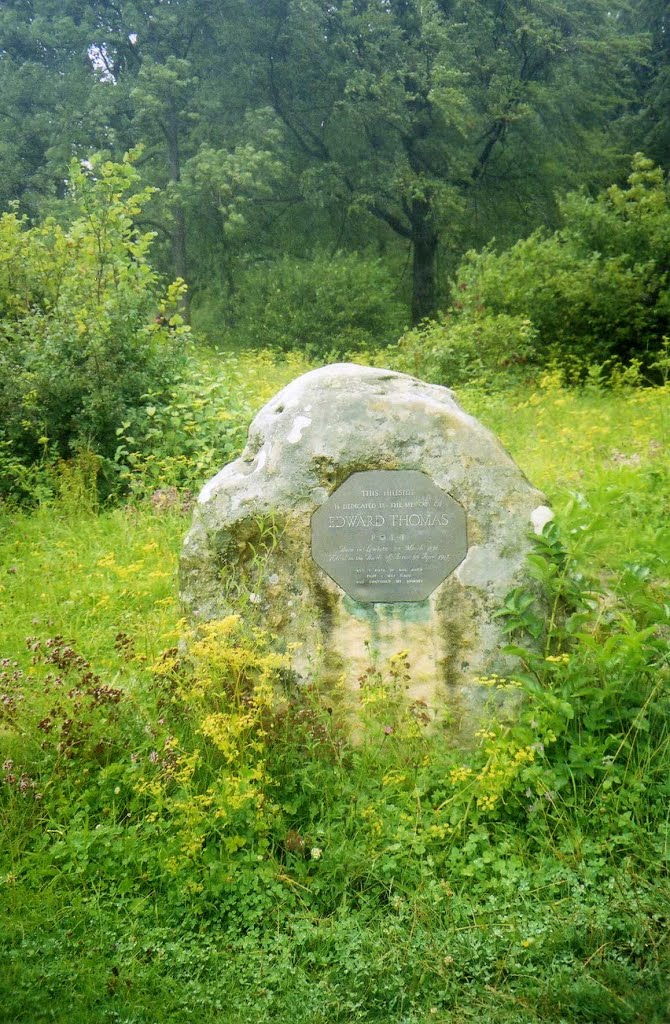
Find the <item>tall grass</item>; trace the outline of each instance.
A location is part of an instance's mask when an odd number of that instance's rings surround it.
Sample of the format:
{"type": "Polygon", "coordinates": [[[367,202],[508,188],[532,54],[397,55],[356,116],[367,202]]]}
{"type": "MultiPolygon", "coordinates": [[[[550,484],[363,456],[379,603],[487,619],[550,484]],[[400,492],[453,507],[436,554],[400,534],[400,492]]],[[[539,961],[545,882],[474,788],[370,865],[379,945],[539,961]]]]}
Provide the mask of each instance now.
{"type": "MultiPolygon", "coordinates": [[[[364,738],[352,746],[319,689],[295,690],[260,623],[232,618],[200,638],[194,662],[185,660],[178,641],[186,634],[176,598],[176,561],[189,514],[178,494],[149,498],[156,483],[178,484],[173,462],[156,447],[147,479],[127,506],[99,511],[74,486],[32,514],[5,511],[0,518],[2,646],[0,732],[1,897],[5,923],[0,936],[0,1022],[42,1022],[344,1022],[660,1022],[668,1019],[669,822],[668,643],[670,636],[667,390],[565,391],[549,378],[535,390],[492,394],[464,390],[460,400],[495,431],[556,508],[558,526],[538,547],[533,568],[559,610],[543,657],[526,650],[510,616],[510,641],[518,646],[526,669],[505,683],[525,690],[524,710],[511,730],[491,723],[472,752],[454,751],[446,738],[426,733],[404,698],[405,664],[396,660],[360,690],[364,738]]],[[[256,368],[238,364],[235,381],[236,432],[261,402],[256,368]]],[[[223,395],[199,414],[197,444],[210,453],[225,402],[223,395]]],[[[263,372],[264,396],[274,388],[270,363],[263,372]]],[[[291,374],[278,369],[276,387],[291,374]]]]}

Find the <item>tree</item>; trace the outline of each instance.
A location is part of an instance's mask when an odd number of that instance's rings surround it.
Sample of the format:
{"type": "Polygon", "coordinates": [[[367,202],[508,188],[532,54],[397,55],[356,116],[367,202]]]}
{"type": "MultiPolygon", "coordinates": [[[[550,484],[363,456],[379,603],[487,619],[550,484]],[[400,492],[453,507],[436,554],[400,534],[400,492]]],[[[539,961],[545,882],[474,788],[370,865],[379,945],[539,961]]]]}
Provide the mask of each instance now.
{"type": "Polygon", "coordinates": [[[218,13],[218,5],[209,0],[138,0],[121,0],[115,4],[98,0],[95,51],[109,90],[115,90],[128,111],[132,139],[126,138],[124,144],[141,141],[144,147],[143,170],[146,179],[159,187],[160,200],[153,211],[153,224],[170,243],[172,275],[188,281],[187,228],[185,210],[179,191],[184,159],[196,151],[199,140],[197,131],[202,113],[201,87],[202,79],[197,70],[215,66],[218,13]]]}
{"type": "Polygon", "coordinates": [[[66,171],[73,154],[82,155],[107,144],[109,123],[97,110],[96,73],[88,50],[94,36],[90,7],[81,0],[5,0],[0,9],[0,208],[6,208],[12,200],[21,199],[24,210],[35,216],[47,202],[66,194],[66,171]]]}
{"type": "MultiPolygon", "coordinates": [[[[602,0],[261,0],[7,0],[0,10],[0,170],[0,206],[20,197],[31,214],[56,207],[54,200],[65,195],[68,159],[102,148],[117,157],[142,141],[141,174],[160,191],[143,212],[144,225],[160,233],[153,255],[163,270],[187,279],[195,290],[223,277],[232,288],[234,267],[286,252],[299,258],[310,252],[375,249],[398,278],[404,252],[410,250],[413,319],[433,314],[440,300],[439,253],[452,270],[467,247],[487,243],[494,234],[505,245],[542,222],[555,223],[554,190],[585,183],[594,190],[617,177],[627,141],[610,132],[610,121],[625,110],[637,41],[623,36],[624,20],[602,0]]],[[[660,0],[634,0],[654,11],[660,0]]]]}
{"type": "Polygon", "coordinates": [[[270,0],[259,38],[270,100],[293,140],[305,195],[327,192],[334,200],[375,217],[412,246],[412,314],[415,322],[434,314],[438,303],[437,258],[440,241],[463,232],[465,215],[477,198],[499,194],[516,183],[508,157],[531,164],[546,202],[557,182],[557,167],[584,166],[584,158],[600,142],[609,115],[624,100],[616,80],[621,44],[615,37],[616,24],[603,0],[565,0],[561,3],[504,0],[270,0]]]}
{"type": "Polygon", "coordinates": [[[633,72],[636,89],[636,101],[629,117],[624,118],[622,125],[625,140],[630,140],[633,146],[641,149],[652,159],[666,167],[670,168],[670,14],[665,0],[634,0],[630,14],[630,22],[647,34],[648,43],[647,50],[633,63],[633,72]]]}
{"type": "MultiPolygon", "coordinates": [[[[6,191],[0,185],[0,204],[6,207],[13,198],[26,201],[32,215],[44,209],[45,196],[66,196],[67,167],[73,155],[83,157],[94,149],[108,149],[117,156],[141,142],[145,145],[140,167],[146,181],[160,190],[144,220],[170,243],[172,273],[185,279],[188,275],[186,214],[180,184],[184,162],[204,144],[221,143],[221,131],[232,119],[225,114],[225,86],[241,58],[232,59],[227,14],[215,0],[8,0],[0,13],[0,82],[3,86],[3,99],[0,103],[0,167],[5,168],[6,191]]],[[[243,117],[238,107],[232,121],[243,117]]]]}

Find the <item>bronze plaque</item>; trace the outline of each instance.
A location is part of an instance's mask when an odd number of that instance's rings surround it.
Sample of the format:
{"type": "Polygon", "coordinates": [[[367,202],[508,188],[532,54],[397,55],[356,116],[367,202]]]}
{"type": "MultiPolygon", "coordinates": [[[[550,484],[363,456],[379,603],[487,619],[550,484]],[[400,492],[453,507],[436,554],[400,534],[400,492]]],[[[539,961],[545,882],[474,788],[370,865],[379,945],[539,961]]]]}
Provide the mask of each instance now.
{"type": "Polygon", "coordinates": [[[312,554],[315,561],[350,597],[361,603],[391,603],[424,601],[463,560],[467,552],[466,516],[463,507],[422,472],[413,470],[380,470],[353,473],[313,514],[311,522],[312,554]]]}

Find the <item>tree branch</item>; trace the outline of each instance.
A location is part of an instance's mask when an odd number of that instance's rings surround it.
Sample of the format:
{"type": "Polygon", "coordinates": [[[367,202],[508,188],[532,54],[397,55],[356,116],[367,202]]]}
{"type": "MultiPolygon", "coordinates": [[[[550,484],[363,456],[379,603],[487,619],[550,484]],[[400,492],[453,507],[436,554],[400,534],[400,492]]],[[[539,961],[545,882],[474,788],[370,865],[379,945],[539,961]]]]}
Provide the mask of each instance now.
{"type": "Polygon", "coordinates": [[[412,234],[411,227],[407,225],[398,217],[374,203],[369,203],[367,207],[369,212],[392,228],[392,230],[402,237],[408,239],[412,239],[412,234]]]}
{"type": "Polygon", "coordinates": [[[269,73],[268,77],[272,104],[275,110],[297,142],[302,151],[310,157],[324,161],[330,161],[330,154],[322,139],[318,138],[312,131],[303,125],[300,130],[295,126],[284,108],[279,92],[279,88],[276,81],[273,56],[269,55],[269,73]],[[302,132],[309,136],[307,140],[302,132]]]}
{"type": "Polygon", "coordinates": [[[163,224],[151,218],[141,217],[136,221],[138,228],[142,228],[145,226],[154,229],[162,234],[171,241],[173,240],[173,233],[163,224]]]}

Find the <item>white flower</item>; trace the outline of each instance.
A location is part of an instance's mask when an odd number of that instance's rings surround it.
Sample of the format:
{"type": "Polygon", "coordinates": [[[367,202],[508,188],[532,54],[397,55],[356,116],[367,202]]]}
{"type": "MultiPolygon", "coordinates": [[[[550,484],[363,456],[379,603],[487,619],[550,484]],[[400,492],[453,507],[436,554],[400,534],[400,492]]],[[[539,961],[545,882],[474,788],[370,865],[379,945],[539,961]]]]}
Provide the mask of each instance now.
{"type": "Polygon", "coordinates": [[[322,855],[322,850],[317,847],[313,847],[310,852],[311,859],[316,860],[320,859],[322,855]]]}

